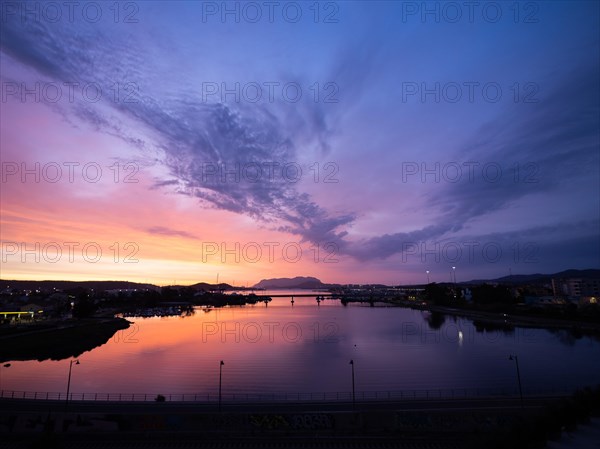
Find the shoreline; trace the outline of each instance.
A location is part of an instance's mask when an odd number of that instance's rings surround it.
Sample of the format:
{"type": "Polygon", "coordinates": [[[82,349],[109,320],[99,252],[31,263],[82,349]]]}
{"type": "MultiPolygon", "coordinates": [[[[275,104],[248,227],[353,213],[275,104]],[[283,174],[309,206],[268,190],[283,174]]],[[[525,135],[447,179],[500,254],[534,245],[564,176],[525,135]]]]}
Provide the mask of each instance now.
{"type": "Polygon", "coordinates": [[[417,310],[426,310],[432,312],[438,312],[443,314],[468,318],[485,323],[503,326],[544,329],[559,329],[585,331],[600,334],[600,323],[581,321],[564,320],[554,318],[494,312],[455,308],[444,306],[428,305],[422,306],[410,305],[409,308],[417,310]]]}
{"type": "Polygon", "coordinates": [[[123,318],[90,318],[65,323],[61,326],[49,327],[13,332],[0,337],[1,344],[0,355],[0,364],[6,361],[49,360],[61,360],[73,357],[78,357],[82,354],[106,343],[120,330],[127,329],[131,323],[123,318]]]}

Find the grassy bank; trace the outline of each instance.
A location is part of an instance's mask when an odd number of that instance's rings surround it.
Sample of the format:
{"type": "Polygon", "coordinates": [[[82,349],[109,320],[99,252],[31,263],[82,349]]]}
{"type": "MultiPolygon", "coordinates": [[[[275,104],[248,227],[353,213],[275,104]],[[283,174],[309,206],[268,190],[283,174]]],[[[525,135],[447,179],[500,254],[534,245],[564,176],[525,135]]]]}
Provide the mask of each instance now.
{"type": "Polygon", "coordinates": [[[105,344],[117,331],[128,328],[130,324],[127,320],[120,318],[111,318],[95,319],[89,319],[75,320],[61,323],[61,327],[34,327],[30,330],[11,333],[4,333],[0,339],[0,363],[7,361],[44,360],[59,360],[77,356],[98,346],[105,344]]]}

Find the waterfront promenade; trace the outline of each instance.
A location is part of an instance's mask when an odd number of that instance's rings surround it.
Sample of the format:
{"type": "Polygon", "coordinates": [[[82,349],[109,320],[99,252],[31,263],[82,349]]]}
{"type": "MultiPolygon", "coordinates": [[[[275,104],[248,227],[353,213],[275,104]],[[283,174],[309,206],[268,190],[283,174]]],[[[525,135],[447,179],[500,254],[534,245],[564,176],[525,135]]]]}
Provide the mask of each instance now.
{"type": "Polygon", "coordinates": [[[340,448],[344,447],[444,449],[448,448],[479,447],[497,434],[508,434],[522,422],[538,415],[547,407],[564,399],[564,395],[526,397],[523,405],[517,396],[443,399],[361,400],[254,402],[224,402],[221,408],[214,402],[170,401],[161,402],[125,401],[71,401],[67,404],[64,400],[0,399],[0,447],[10,449],[32,448],[139,448],[246,448],[265,447],[340,448]]]}
{"type": "Polygon", "coordinates": [[[65,413],[65,401],[0,400],[0,434],[5,448],[51,447],[72,448],[190,448],[219,447],[225,448],[284,447],[366,447],[457,448],[469,443],[471,429],[487,430],[514,424],[525,415],[533,413],[548,402],[548,398],[531,401],[524,410],[516,399],[482,400],[425,400],[401,402],[389,401],[374,401],[356,404],[350,402],[256,403],[227,404],[220,413],[216,405],[186,402],[142,403],[75,401],[70,403],[65,413]],[[30,446],[38,442],[41,446],[30,446]]]}

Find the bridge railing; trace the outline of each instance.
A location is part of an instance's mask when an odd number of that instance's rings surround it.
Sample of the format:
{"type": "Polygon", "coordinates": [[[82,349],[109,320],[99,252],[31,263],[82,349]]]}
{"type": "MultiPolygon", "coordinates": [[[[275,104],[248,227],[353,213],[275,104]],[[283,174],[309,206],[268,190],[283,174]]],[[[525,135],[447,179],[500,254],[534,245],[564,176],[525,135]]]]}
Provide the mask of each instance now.
{"type": "MultiPolygon", "coordinates": [[[[456,388],[452,389],[427,389],[392,391],[357,391],[354,398],[358,402],[381,401],[424,400],[472,399],[488,397],[518,397],[518,392],[513,389],[503,388],[456,388]]],[[[163,396],[165,401],[210,403],[219,401],[219,396],[217,392],[201,393],[118,393],[70,392],[69,401],[143,402],[155,401],[158,396],[163,396]]],[[[252,402],[349,402],[353,401],[352,392],[345,391],[341,392],[266,393],[222,393],[221,398],[223,402],[237,403],[252,402]]],[[[13,399],[44,400],[67,400],[66,392],[47,392],[0,390],[0,398],[13,399]]],[[[549,388],[530,389],[523,393],[525,397],[564,395],[573,394],[575,387],[554,387],[549,388]]]]}

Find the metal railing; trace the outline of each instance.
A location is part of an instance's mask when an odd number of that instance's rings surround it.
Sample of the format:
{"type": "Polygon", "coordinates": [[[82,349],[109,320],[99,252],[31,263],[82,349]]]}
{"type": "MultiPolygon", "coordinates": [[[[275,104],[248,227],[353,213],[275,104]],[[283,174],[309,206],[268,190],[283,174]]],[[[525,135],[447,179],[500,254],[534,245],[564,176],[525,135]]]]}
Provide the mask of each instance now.
{"type": "MultiPolygon", "coordinates": [[[[432,400],[471,399],[489,397],[518,397],[518,392],[513,389],[501,388],[455,388],[451,389],[428,389],[393,391],[356,391],[356,401],[364,402],[377,401],[432,400]]],[[[69,401],[140,402],[155,401],[158,396],[163,396],[165,401],[176,402],[192,402],[207,403],[216,402],[220,399],[218,393],[178,393],[174,394],[154,393],[150,394],[138,393],[83,393],[71,392],[69,396],[69,401]]],[[[269,394],[259,393],[222,393],[222,401],[233,403],[256,402],[352,402],[352,392],[309,392],[307,393],[273,393],[269,394]]],[[[0,399],[55,400],[66,400],[68,395],[64,392],[42,392],[3,390],[0,393],[0,399]]],[[[551,388],[529,389],[523,394],[528,397],[538,396],[569,395],[575,391],[575,387],[557,387],[551,388]]]]}

